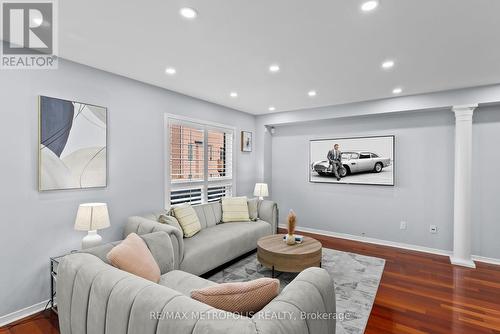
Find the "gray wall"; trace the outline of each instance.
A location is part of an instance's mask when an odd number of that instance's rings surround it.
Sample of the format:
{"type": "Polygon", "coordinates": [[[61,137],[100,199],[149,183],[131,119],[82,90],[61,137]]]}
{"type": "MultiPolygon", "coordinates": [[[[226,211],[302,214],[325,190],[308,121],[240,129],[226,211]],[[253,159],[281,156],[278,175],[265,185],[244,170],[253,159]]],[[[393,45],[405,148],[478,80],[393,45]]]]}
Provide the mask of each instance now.
{"type": "MultiPolygon", "coordinates": [[[[454,154],[454,116],[452,112],[439,110],[353,117],[297,123],[277,127],[272,140],[272,174],[272,184],[273,198],[279,203],[283,218],[288,209],[292,208],[298,213],[298,225],[309,228],[375,238],[447,250],[452,250],[453,230],[453,176],[454,154]],[[308,182],[309,154],[309,139],[325,137],[341,137],[392,134],[396,135],[396,162],[395,187],[355,185],[318,184],[308,182]],[[438,226],[438,234],[429,233],[430,223],[438,226]],[[399,230],[400,221],[408,222],[407,230],[399,230]]],[[[474,120],[474,185],[474,254],[500,259],[500,244],[496,238],[500,233],[500,213],[496,208],[500,197],[498,193],[499,182],[494,173],[500,163],[500,158],[494,152],[500,140],[500,108],[478,108],[474,120]]]]}
{"type": "Polygon", "coordinates": [[[239,112],[70,62],[61,61],[59,70],[0,71],[0,220],[1,224],[0,243],[2,273],[0,279],[0,317],[49,298],[49,258],[79,247],[84,233],[72,230],[78,205],[83,202],[96,201],[108,202],[112,226],[100,232],[105,240],[121,239],[122,227],[128,216],[162,208],[164,201],[164,141],[163,114],[169,113],[231,125],[237,128],[235,148],[238,152],[237,183],[238,194],[246,195],[251,194],[255,182],[254,153],[239,153],[239,130],[255,131],[255,116],[239,112]],[[109,187],[101,190],[61,191],[42,193],[37,192],[37,148],[38,124],[37,95],[44,95],[79,101],[108,107],[109,127],[109,187]]]}
{"type": "Polygon", "coordinates": [[[500,151],[499,147],[500,143],[500,107],[480,108],[474,116],[473,135],[473,199],[473,254],[500,259],[500,151]]]}

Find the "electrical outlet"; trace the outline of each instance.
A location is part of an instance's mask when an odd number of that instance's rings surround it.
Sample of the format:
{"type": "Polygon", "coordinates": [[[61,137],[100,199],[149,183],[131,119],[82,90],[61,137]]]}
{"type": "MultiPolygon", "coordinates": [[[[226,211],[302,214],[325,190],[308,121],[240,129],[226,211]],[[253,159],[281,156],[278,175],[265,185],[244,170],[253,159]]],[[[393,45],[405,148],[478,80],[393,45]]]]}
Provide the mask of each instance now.
{"type": "Polygon", "coordinates": [[[407,228],[407,222],[405,221],[401,221],[400,224],[400,229],[402,230],[406,230],[407,228]]]}
{"type": "Polygon", "coordinates": [[[437,225],[430,225],[429,232],[433,234],[436,234],[438,231],[437,225]]]}

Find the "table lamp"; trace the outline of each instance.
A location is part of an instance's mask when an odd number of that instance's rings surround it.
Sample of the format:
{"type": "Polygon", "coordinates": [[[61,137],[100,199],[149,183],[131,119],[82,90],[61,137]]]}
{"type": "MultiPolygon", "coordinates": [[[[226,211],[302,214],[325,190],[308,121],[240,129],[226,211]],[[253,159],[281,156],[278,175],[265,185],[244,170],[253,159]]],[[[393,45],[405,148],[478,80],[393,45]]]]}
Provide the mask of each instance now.
{"type": "Polygon", "coordinates": [[[254,196],[258,196],[260,200],[263,200],[263,197],[269,196],[268,189],[268,185],[265,183],[256,183],[254,190],[254,196]]]}
{"type": "Polygon", "coordinates": [[[97,232],[98,229],[103,229],[109,227],[110,223],[107,205],[106,203],[86,203],[79,206],[74,226],[75,230],[82,231],[88,231],[88,233],[82,240],[82,249],[94,247],[101,244],[102,238],[97,232]]]}

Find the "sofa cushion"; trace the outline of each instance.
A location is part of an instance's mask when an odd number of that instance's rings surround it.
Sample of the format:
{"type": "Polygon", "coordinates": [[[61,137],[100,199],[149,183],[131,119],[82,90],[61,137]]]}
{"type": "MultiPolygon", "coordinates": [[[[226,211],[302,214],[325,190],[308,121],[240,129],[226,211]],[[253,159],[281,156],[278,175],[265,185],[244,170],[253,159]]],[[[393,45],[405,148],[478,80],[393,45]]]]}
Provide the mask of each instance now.
{"type": "Polygon", "coordinates": [[[190,204],[183,204],[173,208],[172,210],[182,229],[184,234],[184,237],[187,238],[191,237],[197,233],[201,230],[201,225],[197,214],[193,208],[190,204]]]}
{"type": "Polygon", "coordinates": [[[225,197],[221,199],[222,207],[222,221],[226,223],[227,222],[233,222],[248,221],[250,220],[248,206],[246,197],[225,197]]]}
{"type": "Polygon", "coordinates": [[[120,269],[157,283],[160,278],[160,269],[153,256],[149,250],[144,240],[135,233],[131,233],[120,244],[116,246],[107,254],[107,258],[112,265],[120,269]]]}
{"type": "Polygon", "coordinates": [[[225,311],[246,314],[258,312],[279,294],[280,282],[278,279],[266,278],[261,278],[247,282],[239,282],[218,284],[213,286],[194,290],[190,293],[192,298],[206,304],[225,311]]]}
{"type": "Polygon", "coordinates": [[[184,255],[184,259],[180,265],[180,269],[196,275],[205,273],[235,258],[253,250],[257,248],[257,240],[266,235],[272,234],[272,225],[260,219],[255,222],[235,222],[228,224],[221,224],[201,230],[198,234],[188,239],[184,239],[185,250],[184,255]]]}
{"type": "Polygon", "coordinates": [[[213,282],[183,271],[177,270],[173,270],[169,272],[162,275],[158,284],[162,285],[175,290],[187,296],[191,297],[191,291],[195,289],[199,289],[206,288],[212,286],[217,285],[217,283],[213,282]]]}
{"type": "Polygon", "coordinates": [[[158,218],[158,222],[160,223],[169,225],[174,227],[180,230],[181,231],[183,231],[181,226],[176,218],[172,216],[164,214],[161,214],[158,218]]]}
{"type": "Polygon", "coordinates": [[[222,218],[222,210],[220,202],[213,202],[205,204],[198,205],[194,205],[193,207],[199,218],[201,225],[202,229],[213,226],[220,223],[222,218]]]}
{"type": "Polygon", "coordinates": [[[152,255],[159,267],[162,274],[172,270],[175,268],[175,253],[173,247],[172,241],[168,233],[161,231],[145,234],[139,236],[143,239],[152,255]]]}
{"type": "Polygon", "coordinates": [[[170,210],[167,210],[163,209],[156,212],[152,212],[147,214],[144,214],[142,217],[155,221],[159,221],[159,217],[162,215],[170,215],[170,210]]]}
{"type": "Polygon", "coordinates": [[[250,220],[255,221],[258,219],[258,207],[259,199],[257,198],[251,198],[250,200],[249,198],[247,202],[248,206],[249,216],[250,220]]]}
{"type": "Polygon", "coordinates": [[[192,206],[197,215],[200,222],[201,229],[203,229],[207,227],[207,222],[205,217],[203,208],[205,205],[203,204],[201,205],[194,205],[192,206]]]}

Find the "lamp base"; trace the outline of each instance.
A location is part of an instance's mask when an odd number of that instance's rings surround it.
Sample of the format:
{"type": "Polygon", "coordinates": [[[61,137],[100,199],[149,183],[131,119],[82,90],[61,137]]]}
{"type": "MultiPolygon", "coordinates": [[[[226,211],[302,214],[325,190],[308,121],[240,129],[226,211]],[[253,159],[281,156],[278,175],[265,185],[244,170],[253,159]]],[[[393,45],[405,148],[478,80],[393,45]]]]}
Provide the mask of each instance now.
{"type": "Polygon", "coordinates": [[[97,235],[97,230],[91,230],[93,231],[88,231],[88,233],[82,240],[82,249],[86,249],[101,245],[102,240],[102,238],[98,233],[97,235]]]}

